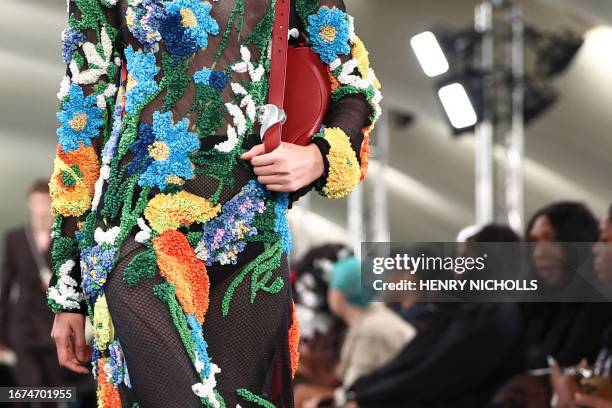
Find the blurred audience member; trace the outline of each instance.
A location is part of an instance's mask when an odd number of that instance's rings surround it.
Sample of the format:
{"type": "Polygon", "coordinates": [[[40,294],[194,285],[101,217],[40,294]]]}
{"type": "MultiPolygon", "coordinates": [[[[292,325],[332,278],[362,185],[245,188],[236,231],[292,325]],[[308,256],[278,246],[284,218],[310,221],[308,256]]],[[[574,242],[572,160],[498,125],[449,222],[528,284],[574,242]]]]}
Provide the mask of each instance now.
{"type": "MultiPolygon", "coordinates": [[[[25,225],[14,229],[5,234],[4,255],[0,278],[0,350],[13,350],[16,356],[16,363],[14,367],[15,385],[23,387],[58,386],[77,386],[78,401],[74,406],[84,406],[87,397],[92,391],[93,381],[91,377],[78,378],[68,370],[59,366],[55,346],[50,336],[54,315],[47,306],[45,293],[50,276],[51,253],[50,242],[52,222],[51,205],[47,179],[34,182],[28,193],[27,201],[29,212],[29,222],[25,225]]],[[[63,403],[45,403],[39,406],[64,406],[63,403]]]]}
{"type": "Polygon", "coordinates": [[[594,255],[595,253],[594,266],[595,270],[600,281],[608,283],[612,283],[612,207],[611,205],[607,214],[601,219],[599,241],[594,247],[594,255]]]}
{"type": "Polygon", "coordinates": [[[37,181],[32,186],[28,195],[28,205],[30,220],[28,224],[8,232],[5,238],[4,262],[0,284],[0,347],[8,347],[14,350],[17,356],[17,363],[15,373],[17,386],[45,386],[60,385],[63,372],[58,363],[54,344],[50,336],[54,315],[46,305],[45,290],[50,277],[50,238],[52,222],[51,203],[47,181],[37,181]]]}
{"type": "MultiPolygon", "coordinates": [[[[361,377],[349,390],[350,397],[355,400],[352,407],[370,408],[394,408],[399,407],[426,408],[470,408],[484,406],[496,390],[506,379],[520,370],[520,357],[521,321],[518,306],[508,303],[447,303],[438,302],[429,304],[429,323],[421,322],[418,335],[399,355],[388,364],[369,375],[361,377]]],[[[491,226],[484,229],[473,229],[463,237],[469,242],[496,241],[515,241],[519,238],[505,226],[491,226]]],[[[462,250],[472,250],[464,246],[462,250]]]]}
{"type": "MultiPolygon", "coordinates": [[[[549,364],[552,370],[551,383],[558,408],[567,408],[576,406],[598,408],[612,408],[612,386],[611,382],[612,358],[612,323],[611,321],[602,338],[602,347],[592,369],[588,371],[588,378],[581,379],[579,375],[569,375],[551,358],[549,364]]],[[[598,278],[604,284],[612,284],[612,263],[610,246],[612,242],[612,205],[607,214],[602,218],[598,243],[594,246],[595,259],[594,263],[598,278]]],[[[581,366],[586,367],[587,363],[584,359],[581,366]]]]}
{"type": "Polygon", "coordinates": [[[338,386],[340,383],[335,374],[340,355],[340,351],[346,327],[345,323],[331,312],[327,300],[331,271],[335,263],[351,255],[351,251],[345,246],[341,244],[326,244],[312,249],[294,265],[294,297],[296,304],[296,310],[300,326],[300,362],[294,384],[295,407],[301,407],[304,401],[338,386]]]}
{"type": "MultiPolygon", "coordinates": [[[[526,369],[533,369],[547,367],[547,356],[553,356],[563,367],[576,364],[585,357],[592,363],[598,352],[600,340],[605,329],[612,320],[612,308],[606,303],[587,303],[567,302],[563,303],[544,302],[524,304],[523,311],[527,341],[526,369]]],[[[584,291],[592,291],[580,279],[571,275],[569,262],[573,262],[565,244],[578,242],[591,243],[597,241],[599,234],[597,220],[587,207],[580,203],[570,202],[559,202],[539,210],[532,218],[527,227],[527,237],[534,245],[532,257],[536,273],[546,287],[552,291],[570,283],[575,286],[581,284],[585,285],[584,291]]],[[[581,258],[589,254],[579,254],[581,258]]]]}
{"type": "Polygon", "coordinates": [[[360,378],[351,388],[355,400],[361,408],[421,407],[436,408],[466,408],[481,407],[505,379],[517,372],[517,345],[520,341],[520,319],[517,309],[510,304],[438,303],[431,327],[426,336],[419,334],[393,361],[371,374],[360,378]]]}
{"type": "Polygon", "coordinates": [[[332,270],[328,299],[331,311],[345,321],[348,326],[348,331],[342,346],[340,361],[337,372],[338,376],[341,380],[342,385],[334,390],[333,394],[318,396],[303,404],[305,408],[313,408],[318,407],[322,400],[333,395],[334,405],[342,408],[346,402],[346,390],[360,377],[370,373],[392,360],[416,335],[416,329],[382,303],[371,302],[371,292],[362,289],[361,280],[361,267],[358,259],[351,257],[338,262],[332,270]]]}
{"type": "MultiPolygon", "coordinates": [[[[575,379],[562,375],[560,367],[576,365],[584,358],[592,363],[597,355],[602,337],[607,327],[612,321],[612,311],[608,303],[585,303],[569,302],[563,303],[544,302],[540,303],[526,303],[522,305],[526,350],[524,370],[541,369],[551,365],[551,376],[527,373],[514,377],[503,386],[495,397],[491,407],[521,407],[540,408],[549,407],[553,395],[552,388],[558,388],[557,396],[562,400],[572,399],[578,389],[575,379]],[[577,388],[570,389],[571,384],[577,388]]],[[[533,244],[532,262],[537,275],[551,293],[567,285],[585,285],[584,292],[589,289],[579,277],[571,275],[571,262],[588,257],[588,253],[575,253],[586,249],[589,243],[596,241],[599,234],[597,220],[586,206],[580,203],[570,202],[559,202],[539,210],[528,223],[527,237],[533,244]],[[569,250],[574,242],[585,242],[585,247],[574,246],[571,254],[569,250]]],[[[569,406],[557,400],[557,408],[577,407],[572,400],[569,406]]]]}

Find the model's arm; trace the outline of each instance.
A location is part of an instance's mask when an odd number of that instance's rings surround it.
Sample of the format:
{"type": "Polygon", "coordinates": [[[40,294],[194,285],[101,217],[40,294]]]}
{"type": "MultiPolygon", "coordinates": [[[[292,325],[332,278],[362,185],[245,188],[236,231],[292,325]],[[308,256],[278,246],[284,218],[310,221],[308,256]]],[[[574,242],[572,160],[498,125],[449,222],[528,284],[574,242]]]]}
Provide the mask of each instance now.
{"type": "Polygon", "coordinates": [[[380,86],[369,64],[367,52],[354,31],[352,18],[347,14],[342,0],[296,0],[296,8],[303,32],[311,47],[328,66],[332,92],[330,107],[324,120],[324,127],[313,139],[311,144],[304,146],[282,143],[280,148],[265,155],[263,143],[254,147],[241,158],[251,161],[259,181],[272,191],[289,192],[290,202],[294,201],[314,188],[325,197],[338,198],[348,195],[365,176],[369,151],[369,136],[380,113],[379,103],[381,99],[380,86]]]}
{"type": "Polygon", "coordinates": [[[109,134],[109,123],[117,87],[120,58],[116,45],[119,22],[115,5],[118,0],[70,0],[68,4],[69,26],[62,32],[62,56],[67,65],[66,73],[60,85],[57,135],[59,139],[53,174],[49,183],[55,220],[52,231],[52,259],[53,273],[47,293],[48,304],[53,312],[77,312],[86,315],[87,307],[81,286],[81,277],[79,263],[79,231],[93,214],[91,210],[93,197],[100,194],[95,188],[100,172],[99,150],[102,144],[109,134]]]}
{"type": "Polygon", "coordinates": [[[315,182],[315,187],[323,196],[331,198],[340,198],[349,194],[366,175],[369,150],[369,136],[380,114],[380,102],[382,98],[380,91],[380,85],[370,65],[367,50],[355,32],[353,18],[347,14],[343,0],[296,0],[297,13],[304,25],[304,30],[311,47],[329,68],[332,93],[332,102],[324,123],[324,129],[316,135],[313,141],[320,150],[323,157],[324,167],[323,176],[315,182]]]}

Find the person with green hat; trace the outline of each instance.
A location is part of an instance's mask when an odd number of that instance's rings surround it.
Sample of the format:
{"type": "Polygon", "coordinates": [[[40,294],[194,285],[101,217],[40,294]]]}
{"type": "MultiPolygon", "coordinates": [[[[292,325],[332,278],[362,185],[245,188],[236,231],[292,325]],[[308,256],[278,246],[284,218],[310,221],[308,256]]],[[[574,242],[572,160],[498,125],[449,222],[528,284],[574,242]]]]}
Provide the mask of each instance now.
{"type": "MultiPolygon", "coordinates": [[[[381,302],[373,301],[373,291],[363,288],[361,284],[361,268],[360,261],[354,257],[348,257],[337,262],[333,267],[330,278],[330,288],[328,294],[328,302],[332,312],[347,323],[348,328],[341,352],[337,373],[342,385],[332,392],[335,406],[342,407],[346,404],[345,391],[361,376],[370,373],[390,361],[416,336],[417,332],[415,328],[381,302]]],[[[305,404],[305,408],[316,407],[319,401],[323,400],[325,396],[321,396],[309,401],[305,404]]]]}

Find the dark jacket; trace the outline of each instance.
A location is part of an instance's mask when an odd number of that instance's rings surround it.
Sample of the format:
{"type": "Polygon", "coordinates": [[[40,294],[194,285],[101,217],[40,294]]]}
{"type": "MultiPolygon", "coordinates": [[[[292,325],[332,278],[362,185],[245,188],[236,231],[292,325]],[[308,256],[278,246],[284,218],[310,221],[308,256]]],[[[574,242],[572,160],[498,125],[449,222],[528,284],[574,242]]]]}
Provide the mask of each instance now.
{"type": "MultiPolygon", "coordinates": [[[[0,272],[0,344],[30,348],[45,348],[54,349],[54,345],[50,336],[54,316],[47,305],[43,284],[39,276],[39,269],[27,239],[24,227],[20,227],[8,232],[5,237],[3,263],[0,272]],[[15,295],[10,296],[13,290],[15,295]]],[[[50,254],[48,250],[43,257],[49,267],[50,264],[50,254]]]]}
{"type": "Polygon", "coordinates": [[[431,326],[428,330],[419,332],[416,338],[391,363],[369,375],[359,379],[352,388],[360,407],[369,408],[469,408],[484,406],[494,392],[506,379],[520,370],[522,353],[519,346],[522,332],[519,309],[515,304],[490,304],[438,304],[439,310],[434,314],[431,326]]]}

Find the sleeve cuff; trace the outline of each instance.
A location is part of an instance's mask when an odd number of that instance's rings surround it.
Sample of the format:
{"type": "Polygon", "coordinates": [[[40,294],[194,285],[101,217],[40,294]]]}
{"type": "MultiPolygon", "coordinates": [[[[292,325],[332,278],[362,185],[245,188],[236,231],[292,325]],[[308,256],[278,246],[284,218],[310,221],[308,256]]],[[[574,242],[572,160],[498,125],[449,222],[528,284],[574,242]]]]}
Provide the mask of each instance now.
{"type": "Polygon", "coordinates": [[[328,127],[314,137],[313,141],[321,151],[324,163],[324,173],[315,183],[315,189],[323,196],[329,198],[341,198],[345,197],[353,191],[361,179],[361,168],[355,152],[351,146],[350,139],[342,129],[338,127],[328,127]]]}

